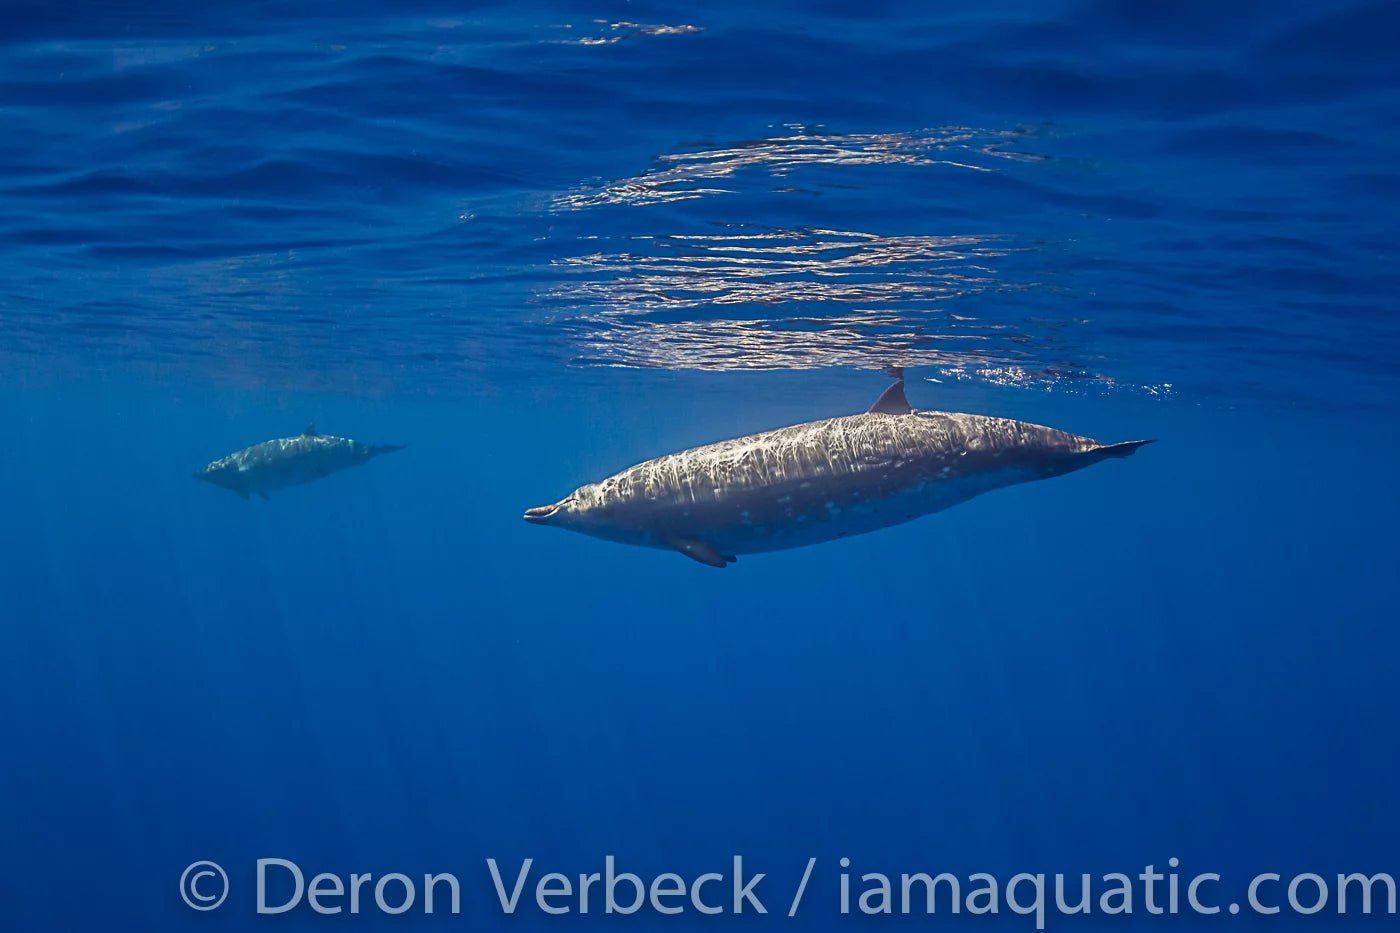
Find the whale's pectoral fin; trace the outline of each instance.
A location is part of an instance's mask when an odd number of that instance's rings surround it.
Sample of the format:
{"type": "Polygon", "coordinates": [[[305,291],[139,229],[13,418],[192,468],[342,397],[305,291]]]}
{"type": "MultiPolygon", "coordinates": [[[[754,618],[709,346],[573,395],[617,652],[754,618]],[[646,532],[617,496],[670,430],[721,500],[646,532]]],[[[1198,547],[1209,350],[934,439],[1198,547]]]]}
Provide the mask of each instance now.
{"type": "Polygon", "coordinates": [[[908,414],[914,410],[907,400],[904,389],[905,382],[901,379],[890,386],[871,407],[867,413],[880,413],[897,415],[908,414]]]}
{"type": "Polygon", "coordinates": [[[737,559],[732,555],[723,555],[714,547],[707,543],[692,539],[671,539],[669,543],[679,552],[699,562],[712,567],[723,568],[737,559]]]}
{"type": "Polygon", "coordinates": [[[248,491],[241,489],[233,489],[245,502],[249,499],[249,495],[248,491]]]}
{"type": "Polygon", "coordinates": [[[317,436],[317,431],[314,422],[308,423],[303,432],[303,436],[313,437],[317,436]]]}
{"type": "Polygon", "coordinates": [[[270,497],[267,491],[262,490],[258,490],[257,494],[266,501],[270,501],[270,497]]]}

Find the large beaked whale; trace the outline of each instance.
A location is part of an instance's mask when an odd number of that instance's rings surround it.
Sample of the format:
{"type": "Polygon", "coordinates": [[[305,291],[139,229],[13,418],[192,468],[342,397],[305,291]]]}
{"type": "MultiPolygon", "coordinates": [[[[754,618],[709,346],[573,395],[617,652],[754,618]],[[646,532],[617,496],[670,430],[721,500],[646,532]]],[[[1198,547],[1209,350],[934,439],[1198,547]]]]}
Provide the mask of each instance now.
{"type": "Polygon", "coordinates": [[[1067,474],[1109,458],[1126,457],[1149,440],[1108,444],[1030,423],[970,414],[914,410],[908,403],[901,378],[866,413],[805,423],[716,443],[653,459],[576,490],[558,503],[526,510],[525,521],[569,529],[616,542],[675,550],[711,567],[723,568],[738,555],[798,547],[881,529],[942,510],[995,488],[1067,474]]]}
{"type": "Polygon", "coordinates": [[[298,436],[274,439],[250,446],[208,464],[192,476],[238,493],[244,500],[253,492],[266,499],[271,490],[319,479],[344,468],[364,463],[381,454],[401,449],[398,445],[373,445],[346,438],[319,434],[312,423],[298,436]]]}

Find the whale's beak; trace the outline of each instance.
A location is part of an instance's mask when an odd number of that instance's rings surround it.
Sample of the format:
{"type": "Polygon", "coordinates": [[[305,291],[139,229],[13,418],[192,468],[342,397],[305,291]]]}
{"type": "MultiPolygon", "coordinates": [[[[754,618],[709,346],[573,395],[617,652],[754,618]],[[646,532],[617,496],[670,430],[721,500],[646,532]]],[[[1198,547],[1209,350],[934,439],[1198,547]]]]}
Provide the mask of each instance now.
{"type": "Polygon", "coordinates": [[[528,509],[524,512],[523,518],[528,522],[536,524],[548,524],[550,520],[560,509],[562,503],[557,503],[528,509]]]}

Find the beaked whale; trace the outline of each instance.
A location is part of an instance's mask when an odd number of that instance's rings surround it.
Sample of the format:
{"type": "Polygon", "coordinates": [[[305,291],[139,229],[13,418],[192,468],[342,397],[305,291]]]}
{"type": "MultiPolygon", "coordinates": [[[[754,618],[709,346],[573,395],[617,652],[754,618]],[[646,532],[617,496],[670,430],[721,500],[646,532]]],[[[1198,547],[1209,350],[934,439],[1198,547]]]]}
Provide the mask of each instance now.
{"type": "Polygon", "coordinates": [[[271,490],[319,479],[341,469],[363,463],[381,454],[401,449],[399,445],[371,445],[350,439],[319,434],[312,423],[299,436],[275,439],[256,444],[214,461],[195,473],[193,477],[234,491],[246,500],[251,492],[267,499],[271,490]]]}
{"type": "Polygon", "coordinates": [[[804,546],[877,530],[940,511],[994,488],[1067,474],[1106,459],[1126,457],[1150,440],[1108,444],[1034,424],[980,415],[915,410],[908,404],[901,377],[863,414],[809,422],[703,446],[653,459],[578,489],[559,502],[526,510],[525,521],[564,528],[616,542],[675,550],[710,567],[723,568],[739,555],[804,546]]]}

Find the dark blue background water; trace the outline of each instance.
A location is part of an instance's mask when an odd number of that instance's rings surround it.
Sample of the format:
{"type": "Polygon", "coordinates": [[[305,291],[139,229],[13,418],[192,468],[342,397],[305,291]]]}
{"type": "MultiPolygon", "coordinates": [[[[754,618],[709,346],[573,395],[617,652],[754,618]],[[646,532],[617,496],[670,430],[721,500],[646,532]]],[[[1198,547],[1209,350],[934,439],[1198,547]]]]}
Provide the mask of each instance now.
{"type": "MultiPolygon", "coordinates": [[[[836,858],[862,871],[1130,873],[1177,856],[1184,872],[1219,871],[1223,904],[1257,872],[1399,871],[1395,735],[1397,237],[1400,16],[1394,3],[875,3],[851,4],[241,4],[6,4],[0,12],[0,619],[0,886],[3,929],[727,927],[735,918],[501,918],[482,860],[536,858],[536,871],[595,872],[609,852],[637,872],[722,870],[736,852],[769,876],[764,901],[779,916],[808,856],[820,859],[800,919],[746,918],[736,924],[842,929],[873,924],[836,913],[836,858]],[[1161,438],[1134,459],[987,496],[922,522],[822,547],[746,558],[721,574],[681,558],[525,526],[518,513],[638,460],[700,442],[867,407],[891,363],[909,366],[914,405],[1012,416],[1106,439],[1161,438]],[[456,871],[467,917],[254,917],[252,862],[290,857],[310,872],[456,871]],[[409,447],[366,467],[250,503],[188,478],[203,462],[314,420],[327,432],[409,447]],[[199,857],[227,865],[234,891],[219,912],[195,915],[178,898],[179,871],[199,857]]],[[[1390,920],[1219,917],[1211,924],[1242,929],[1353,928],[1390,920]]],[[[1052,928],[1195,928],[1201,920],[1142,917],[1050,918],[1052,928]]],[[[939,916],[872,925],[1031,928],[1028,919],[939,916]]]]}

